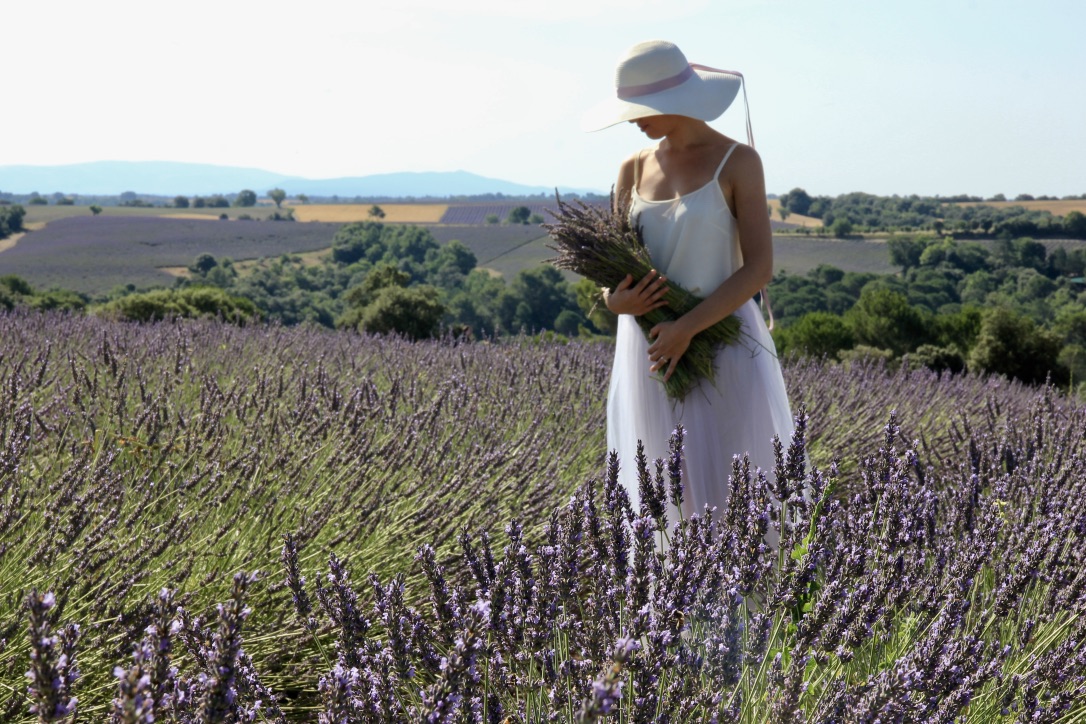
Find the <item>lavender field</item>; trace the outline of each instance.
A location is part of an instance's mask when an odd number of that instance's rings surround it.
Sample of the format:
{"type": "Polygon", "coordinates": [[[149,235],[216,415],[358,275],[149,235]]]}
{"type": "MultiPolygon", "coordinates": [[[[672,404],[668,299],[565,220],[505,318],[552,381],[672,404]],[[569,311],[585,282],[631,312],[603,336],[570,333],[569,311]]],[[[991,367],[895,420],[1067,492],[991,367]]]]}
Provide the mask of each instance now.
{"type": "Polygon", "coordinates": [[[549,220],[551,211],[555,208],[554,201],[544,203],[486,203],[456,204],[450,205],[439,221],[443,224],[470,225],[487,225],[487,216],[494,215],[501,221],[505,221],[510,211],[518,207],[523,206],[529,209],[531,214],[537,214],[549,220]]]}
{"type": "Polygon", "coordinates": [[[790,362],[785,373],[800,425],[769,476],[736,463],[728,509],[682,521],[665,521],[666,499],[682,494],[681,438],[667,461],[608,461],[603,438],[603,403],[611,356],[607,345],[554,345],[526,339],[486,344],[423,343],[301,329],[190,322],[126,325],[93,318],[13,313],[0,318],[0,721],[641,722],[1082,721],[1086,714],[1086,411],[1053,391],[964,376],[790,362]],[[615,464],[642,468],[643,505],[635,511],[614,480],[615,464]],[[778,550],[762,544],[771,528],[781,537],[778,550]]]}
{"type": "Polygon", "coordinates": [[[158,267],[187,266],[201,253],[237,259],[274,258],[286,253],[295,253],[327,248],[341,224],[305,223],[203,219],[178,219],[149,216],[83,216],[55,219],[41,229],[27,234],[15,247],[0,254],[0,275],[16,274],[40,289],[56,287],[92,294],[99,294],[130,283],[137,287],[172,286],[174,278],[158,267]]]}

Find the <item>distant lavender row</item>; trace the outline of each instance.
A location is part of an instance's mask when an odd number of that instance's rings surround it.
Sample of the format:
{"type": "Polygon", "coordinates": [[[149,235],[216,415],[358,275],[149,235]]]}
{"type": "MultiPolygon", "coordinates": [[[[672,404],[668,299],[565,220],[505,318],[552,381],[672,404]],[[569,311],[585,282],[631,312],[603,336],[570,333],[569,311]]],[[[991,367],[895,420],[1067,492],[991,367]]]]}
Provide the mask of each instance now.
{"type": "Polygon", "coordinates": [[[477,226],[433,226],[428,228],[438,242],[443,244],[453,240],[459,240],[474,254],[480,266],[485,266],[495,259],[499,258],[524,245],[546,237],[545,233],[538,225],[508,225],[500,224],[477,226]]]}
{"type": "Polygon", "coordinates": [[[174,281],[167,273],[156,271],[156,267],[189,265],[201,253],[238,259],[268,257],[327,248],[341,224],[170,219],[151,217],[99,216],[77,216],[53,221],[40,230],[29,233],[13,248],[0,253],[0,274],[17,274],[38,288],[61,287],[89,293],[100,293],[131,282],[139,287],[155,285],[168,286],[174,281]]]}
{"type": "Polygon", "coordinates": [[[449,224],[482,225],[487,223],[487,215],[495,215],[503,223],[511,210],[523,206],[528,208],[532,214],[537,214],[547,220],[551,218],[547,210],[555,208],[555,203],[499,203],[477,204],[451,205],[441,217],[440,223],[449,224]]]}

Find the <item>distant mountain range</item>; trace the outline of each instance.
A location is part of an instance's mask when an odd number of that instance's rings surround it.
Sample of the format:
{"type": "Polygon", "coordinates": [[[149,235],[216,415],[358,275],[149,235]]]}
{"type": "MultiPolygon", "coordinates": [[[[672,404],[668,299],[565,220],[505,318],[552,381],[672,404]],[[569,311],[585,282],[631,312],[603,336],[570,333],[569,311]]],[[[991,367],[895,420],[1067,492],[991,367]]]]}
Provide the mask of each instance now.
{"type": "MultiPolygon", "coordinates": [[[[407,172],[327,179],[310,179],[257,169],[178,162],[145,162],[102,161],[54,166],[19,165],[0,166],[0,193],[27,194],[35,191],[45,195],[56,193],[83,195],[117,195],[127,191],[156,196],[231,194],[248,188],[260,195],[273,188],[282,188],[292,196],[303,193],[310,196],[371,197],[437,197],[490,194],[517,196],[554,193],[554,187],[532,186],[485,177],[465,171],[441,172],[407,172]]],[[[591,193],[600,191],[559,187],[561,193],[591,193]]]]}

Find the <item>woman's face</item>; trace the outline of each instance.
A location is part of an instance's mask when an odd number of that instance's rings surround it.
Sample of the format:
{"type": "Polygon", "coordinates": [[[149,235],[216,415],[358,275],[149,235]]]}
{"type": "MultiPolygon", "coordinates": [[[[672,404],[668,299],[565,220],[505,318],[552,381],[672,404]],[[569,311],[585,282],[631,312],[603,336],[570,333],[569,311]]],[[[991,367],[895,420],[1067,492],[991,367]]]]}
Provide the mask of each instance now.
{"type": "Polygon", "coordinates": [[[682,116],[663,114],[661,115],[656,115],[630,120],[629,122],[637,125],[642,132],[651,139],[658,140],[667,136],[677,123],[681,122],[682,116]]]}

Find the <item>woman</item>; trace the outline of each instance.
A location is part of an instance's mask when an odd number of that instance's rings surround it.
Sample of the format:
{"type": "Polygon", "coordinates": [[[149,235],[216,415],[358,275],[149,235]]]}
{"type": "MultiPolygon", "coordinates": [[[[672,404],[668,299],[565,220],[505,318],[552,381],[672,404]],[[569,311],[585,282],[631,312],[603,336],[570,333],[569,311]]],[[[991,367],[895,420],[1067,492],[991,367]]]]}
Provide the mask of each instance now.
{"type": "MultiPolygon", "coordinates": [[[[792,418],[774,345],[753,296],[768,283],[772,274],[772,243],[761,162],[755,150],[716,131],[706,123],[720,116],[736,97],[743,81],[741,75],[690,64],[672,43],[653,41],[631,47],[619,64],[616,76],[616,96],[585,120],[594,129],[629,121],[659,145],[632,155],[620,166],[615,199],[641,225],[645,242],[658,269],[641,279],[626,278],[605,300],[609,309],[620,316],[607,406],[607,447],[618,452],[623,467],[620,477],[636,507],[639,500],[634,455],[639,439],[649,459],[666,456],[668,437],[679,423],[686,429],[683,516],[702,512],[706,504],[724,510],[733,455],[749,454],[751,463],[772,475],[774,434],[786,443],[792,431],[792,418]],[[743,321],[740,341],[717,352],[715,385],[704,380],[681,404],[666,397],[661,383],[651,375],[659,371],[669,378],[695,334],[734,313],[743,321]],[[655,325],[648,342],[633,318],[662,305],[669,278],[704,300],[678,320],[655,325]]],[[[668,517],[675,521],[678,511],[671,510],[668,517]]]]}

